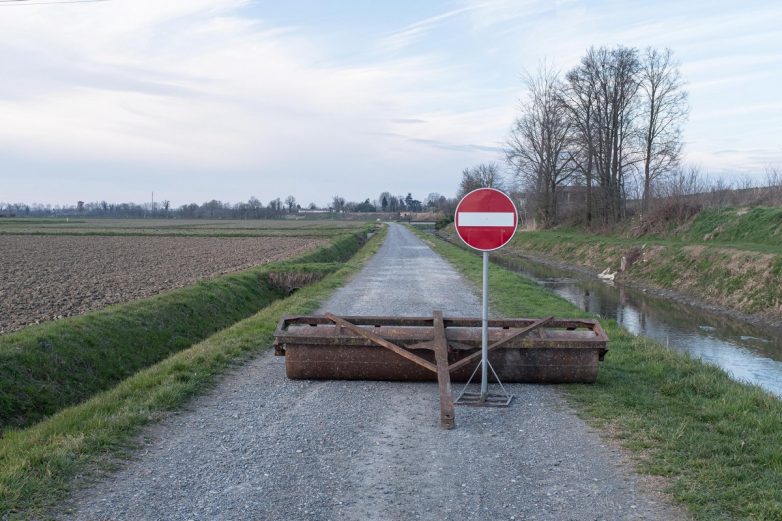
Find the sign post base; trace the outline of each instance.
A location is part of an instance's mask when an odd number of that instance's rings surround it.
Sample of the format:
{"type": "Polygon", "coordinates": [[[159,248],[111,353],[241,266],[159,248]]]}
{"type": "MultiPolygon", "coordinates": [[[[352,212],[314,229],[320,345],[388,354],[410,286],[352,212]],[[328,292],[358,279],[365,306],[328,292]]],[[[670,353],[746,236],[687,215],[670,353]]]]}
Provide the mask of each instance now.
{"type": "Polygon", "coordinates": [[[460,405],[482,407],[508,407],[512,401],[514,395],[508,393],[490,363],[486,360],[486,364],[491,371],[502,392],[498,393],[490,392],[481,385],[479,392],[475,392],[467,391],[479,368],[483,367],[483,358],[478,364],[462,390],[454,402],[455,405],[460,405]]]}

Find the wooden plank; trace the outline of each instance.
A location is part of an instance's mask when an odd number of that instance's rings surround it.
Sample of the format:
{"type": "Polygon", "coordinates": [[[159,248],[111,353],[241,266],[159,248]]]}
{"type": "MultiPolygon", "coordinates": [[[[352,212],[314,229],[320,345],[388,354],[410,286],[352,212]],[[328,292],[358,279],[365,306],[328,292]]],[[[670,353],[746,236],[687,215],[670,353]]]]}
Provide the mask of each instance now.
{"type": "MultiPolygon", "coordinates": [[[[514,339],[524,335],[546,324],[555,318],[551,316],[536,321],[532,324],[503,339],[496,342],[488,347],[489,352],[509,342],[514,339]]],[[[481,358],[483,352],[479,351],[462,359],[449,366],[449,371],[453,371],[478,360],[481,358]]]]}
{"type": "Polygon", "coordinates": [[[440,407],[440,426],[446,429],[453,429],[455,426],[455,415],[454,406],[451,388],[450,373],[448,365],[448,360],[447,343],[443,318],[441,311],[433,311],[434,318],[433,322],[434,332],[434,350],[437,367],[440,407]]]}
{"type": "Polygon", "coordinates": [[[430,362],[388,341],[364,328],[359,327],[345,320],[328,312],[325,316],[339,326],[367,339],[378,345],[391,351],[437,374],[437,367],[430,362]]]}

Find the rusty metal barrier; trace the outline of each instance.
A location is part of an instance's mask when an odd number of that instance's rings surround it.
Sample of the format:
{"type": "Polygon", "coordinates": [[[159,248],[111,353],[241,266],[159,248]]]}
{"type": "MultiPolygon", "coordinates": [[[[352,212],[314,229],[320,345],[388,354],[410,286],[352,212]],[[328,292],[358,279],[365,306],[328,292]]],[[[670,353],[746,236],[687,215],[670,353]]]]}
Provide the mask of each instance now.
{"type": "MultiPolygon", "coordinates": [[[[445,428],[453,428],[455,423],[451,381],[468,381],[471,367],[481,358],[481,319],[445,317],[438,310],[430,317],[338,317],[332,314],[313,316],[283,317],[275,333],[275,354],[285,356],[286,374],[290,379],[338,379],[363,380],[438,381],[440,398],[440,424],[445,428]]],[[[608,337],[595,319],[558,319],[548,317],[541,319],[497,319],[489,321],[489,359],[499,378],[504,382],[551,383],[592,383],[596,380],[599,364],[607,351],[608,337]]]]}

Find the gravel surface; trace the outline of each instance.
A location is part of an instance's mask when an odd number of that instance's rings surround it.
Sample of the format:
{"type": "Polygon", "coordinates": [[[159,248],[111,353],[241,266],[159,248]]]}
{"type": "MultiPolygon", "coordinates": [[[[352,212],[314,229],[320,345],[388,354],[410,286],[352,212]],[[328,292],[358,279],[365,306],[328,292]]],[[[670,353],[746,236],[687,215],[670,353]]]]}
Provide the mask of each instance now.
{"type": "Polygon", "coordinates": [[[83,313],[114,304],[151,296],[167,290],[188,285],[202,279],[293,256],[324,243],[324,239],[280,237],[251,238],[104,236],[0,236],[0,333],[21,329],[26,325],[83,313]]]}
{"type": "MultiPolygon", "coordinates": [[[[457,429],[448,432],[438,428],[438,400],[436,383],[292,381],[285,378],[283,360],[268,353],[231,373],[212,393],[193,402],[191,408],[148,430],[146,448],[114,475],[76,494],[64,519],[96,520],[167,519],[350,520],[467,519],[582,520],[681,519],[684,515],[646,487],[629,469],[621,454],[576,417],[552,386],[511,385],[516,398],[509,409],[457,408],[457,429]]],[[[436,307],[448,314],[478,315],[479,300],[453,269],[404,228],[392,224],[385,244],[361,273],[323,305],[323,309],[344,314],[385,314],[428,315],[436,307]]]]}

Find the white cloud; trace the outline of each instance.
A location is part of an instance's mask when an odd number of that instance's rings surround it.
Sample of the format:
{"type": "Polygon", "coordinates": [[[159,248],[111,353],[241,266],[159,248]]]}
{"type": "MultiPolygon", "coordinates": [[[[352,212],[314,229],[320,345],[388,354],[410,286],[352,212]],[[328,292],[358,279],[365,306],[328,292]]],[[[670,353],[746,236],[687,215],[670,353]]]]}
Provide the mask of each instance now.
{"type": "MultiPolygon", "coordinates": [[[[779,114],[771,86],[780,84],[779,29],[772,25],[782,8],[771,6],[723,13],[671,2],[665,9],[647,5],[626,12],[580,1],[463,0],[441,13],[381,34],[341,62],[300,17],[291,26],[247,15],[250,0],[193,0],[186,2],[151,0],[115,0],[103,3],[3,8],[0,12],[0,61],[7,79],[0,83],[0,151],[21,175],[3,182],[4,193],[17,200],[41,197],[40,189],[65,169],[101,175],[101,184],[85,176],[82,198],[122,198],[121,193],[106,193],[107,186],[169,181],[169,199],[215,197],[237,200],[263,186],[279,195],[292,192],[301,200],[326,201],[336,190],[354,199],[382,189],[452,192],[462,168],[479,161],[502,159],[498,151],[516,114],[522,69],[533,70],[542,57],[561,69],[572,67],[589,45],[671,45],[681,60],[691,93],[692,114],[687,133],[689,155],[707,168],[725,166],[725,158],[713,155],[726,135],[740,150],[759,147],[779,156],[780,143],[768,118],[779,114]]],[[[748,169],[758,163],[759,154],[736,152],[728,164],[748,169]]]]}
{"type": "MultiPolygon", "coordinates": [[[[326,161],[373,164],[372,154],[394,161],[375,133],[393,130],[393,119],[414,117],[433,102],[446,103],[469,97],[461,88],[438,89],[449,73],[430,57],[413,55],[361,66],[322,66],[329,55],[294,27],[269,27],[263,21],[244,18],[238,10],[245,2],[163,2],[140,0],[51,9],[31,7],[0,19],[0,56],[19,81],[2,85],[0,141],[7,151],[46,156],[51,162],[114,161],[146,168],[206,171],[302,172],[326,161]]],[[[408,137],[437,140],[454,138],[465,144],[488,139],[477,131],[456,131],[447,126],[447,113],[427,116],[428,124],[408,137]]],[[[345,172],[343,166],[331,164],[324,171],[345,172]]],[[[361,192],[361,186],[343,179],[354,192],[361,192]]],[[[400,175],[402,185],[418,174],[400,175]]],[[[299,189],[318,184],[318,180],[299,184],[299,189]]],[[[420,154],[421,150],[409,142],[406,146],[420,154]]]]}

